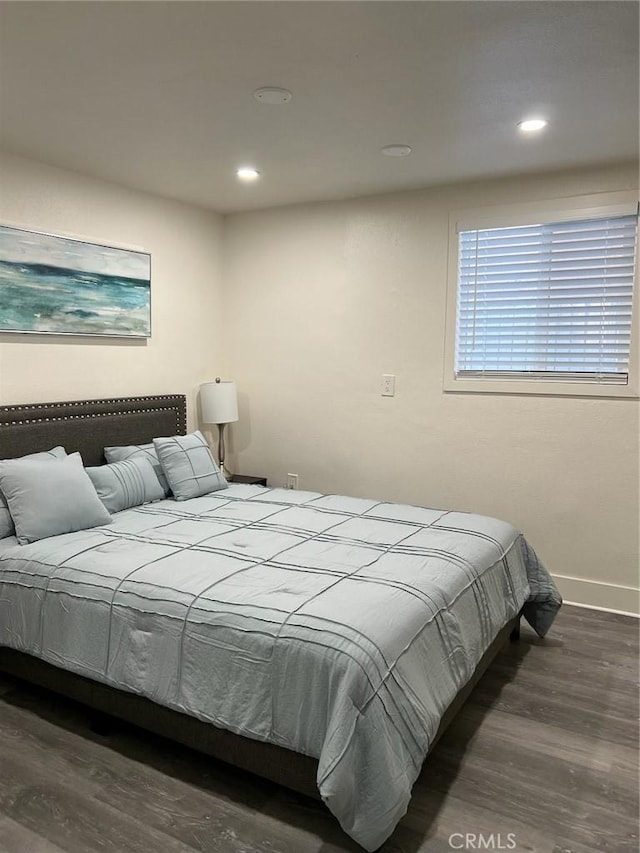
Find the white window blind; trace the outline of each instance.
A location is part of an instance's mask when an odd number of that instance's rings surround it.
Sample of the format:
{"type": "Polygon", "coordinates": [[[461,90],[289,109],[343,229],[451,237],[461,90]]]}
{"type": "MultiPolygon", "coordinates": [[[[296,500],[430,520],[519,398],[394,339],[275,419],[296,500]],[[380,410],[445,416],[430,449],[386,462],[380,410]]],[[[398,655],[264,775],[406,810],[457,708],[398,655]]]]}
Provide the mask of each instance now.
{"type": "Polygon", "coordinates": [[[636,214],[551,223],[461,231],[459,237],[457,316],[455,365],[456,378],[474,377],[624,383],[628,381],[637,218],[636,214]]]}

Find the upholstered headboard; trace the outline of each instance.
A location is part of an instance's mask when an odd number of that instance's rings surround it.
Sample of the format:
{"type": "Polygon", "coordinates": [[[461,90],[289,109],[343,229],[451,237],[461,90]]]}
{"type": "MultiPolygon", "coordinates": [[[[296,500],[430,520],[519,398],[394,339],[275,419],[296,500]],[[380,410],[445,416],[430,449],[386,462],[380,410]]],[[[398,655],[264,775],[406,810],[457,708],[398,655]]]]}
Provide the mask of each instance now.
{"type": "Polygon", "coordinates": [[[62,445],[69,452],[80,451],[85,465],[98,465],[104,463],[103,446],[149,443],[153,438],[186,433],[186,397],[182,395],[160,395],[154,396],[30,404],[0,407],[0,459],[16,457],[62,445]]]}

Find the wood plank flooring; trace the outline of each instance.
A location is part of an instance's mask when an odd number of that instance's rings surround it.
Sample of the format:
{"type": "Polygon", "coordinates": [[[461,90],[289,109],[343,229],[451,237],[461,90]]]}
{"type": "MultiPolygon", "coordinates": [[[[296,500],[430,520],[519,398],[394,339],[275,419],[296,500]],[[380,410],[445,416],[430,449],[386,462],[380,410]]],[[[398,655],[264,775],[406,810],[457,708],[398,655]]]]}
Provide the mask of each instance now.
{"type": "MultiPolygon", "coordinates": [[[[425,765],[408,812],[380,853],[445,853],[464,843],[459,833],[482,834],[494,847],[530,853],[621,853],[638,850],[638,619],[565,605],[547,639],[542,641],[524,627],[520,642],[507,647],[490,668],[425,765]]],[[[115,723],[110,736],[101,736],[90,731],[91,712],[79,705],[0,675],[0,852],[5,853],[278,853],[355,853],[359,850],[322,805],[131,726],[115,723]]]]}

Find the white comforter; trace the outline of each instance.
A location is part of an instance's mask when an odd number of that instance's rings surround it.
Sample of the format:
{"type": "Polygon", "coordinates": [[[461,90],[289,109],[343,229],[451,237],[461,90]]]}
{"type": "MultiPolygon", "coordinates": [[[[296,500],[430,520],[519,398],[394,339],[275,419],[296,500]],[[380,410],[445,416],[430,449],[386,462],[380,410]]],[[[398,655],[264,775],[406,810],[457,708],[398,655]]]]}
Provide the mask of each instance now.
{"type": "Polygon", "coordinates": [[[109,526],[51,538],[20,547],[14,539],[0,541],[0,643],[32,654],[59,666],[149,698],[248,737],[268,741],[319,758],[318,787],[323,798],[346,832],[368,850],[374,850],[388,837],[407,808],[411,791],[442,714],[499,630],[525,605],[525,615],[540,633],[546,632],[561,601],[555,587],[522,536],[507,523],[486,517],[313,493],[232,484],[227,490],[181,503],[169,500],[118,513],[109,526]]]}

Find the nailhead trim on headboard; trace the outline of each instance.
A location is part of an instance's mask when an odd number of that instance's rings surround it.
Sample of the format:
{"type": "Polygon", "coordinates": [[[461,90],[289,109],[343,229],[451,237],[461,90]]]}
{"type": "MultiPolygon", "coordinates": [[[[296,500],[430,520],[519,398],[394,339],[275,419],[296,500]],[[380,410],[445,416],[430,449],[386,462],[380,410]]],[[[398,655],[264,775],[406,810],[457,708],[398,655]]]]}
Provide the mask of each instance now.
{"type": "Polygon", "coordinates": [[[0,428],[11,425],[83,418],[90,418],[112,416],[123,414],[135,414],[145,412],[175,411],[176,417],[176,432],[186,431],[186,399],[184,395],[165,395],[159,396],[124,398],[114,398],[90,400],[26,404],[0,407],[0,428]],[[152,403],[156,401],[168,402],[175,401],[176,406],[162,406],[154,407],[150,405],[139,408],[128,408],[115,411],[97,412],[91,412],[84,414],[71,414],[54,417],[15,419],[9,420],[6,416],[26,411],[75,408],[86,406],[95,406],[119,404],[152,403]]]}
{"type": "Polygon", "coordinates": [[[77,419],[89,419],[122,415],[127,415],[138,414],[148,412],[175,411],[176,417],[176,432],[179,432],[182,422],[180,419],[179,412],[171,407],[161,407],[157,408],[151,408],[127,410],[128,411],[101,412],[77,415],[72,415],[57,417],[48,417],[0,422],[0,428],[11,426],[33,423],[43,423],[57,421],[65,421],[77,419]]]}
{"type": "MultiPolygon", "coordinates": [[[[64,421],[76,419],[89,419],[112,416],[137,414],[147,412],[175,411],[176,417],[176,426],[178,431],[183,422],[180,418],[180,413],[172,407],[159,407],[155,408],[133,409],[124,411],[100,412],[76,415],[71,415],[56,417],[31,418],[22,420],[0,421],[0,428],[12,425],[17,425],[31,423],[42,423],[52,421],[64,421]]],[[[0,413],[4,410],[0,409],[0,413]]]]}

